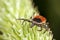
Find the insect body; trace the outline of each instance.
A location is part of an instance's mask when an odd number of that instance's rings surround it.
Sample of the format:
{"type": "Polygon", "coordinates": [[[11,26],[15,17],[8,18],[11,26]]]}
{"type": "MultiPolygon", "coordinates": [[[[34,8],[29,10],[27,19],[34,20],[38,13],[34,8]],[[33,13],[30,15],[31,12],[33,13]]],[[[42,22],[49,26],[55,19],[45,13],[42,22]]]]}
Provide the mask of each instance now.
{"type": "MultiPolygon", "coordinates": [[[[35,15],[37,16],[33,16],[32,20],[38,25],[39,28],[40,26],[42,31],[42,27],[46,29],[47,31],[49,29],[48,24],[46,21],[46,18],[40,15],[35,15]]],[[[32,23],[31,27],[32,27],[36,24],[32,23]]]]}
{"type": "MultiPolygon", "coordinates": [[[[46,22],[46,18],[40,15],[37,15],[33,16],[32,20],[37,24],[41,26],[41,24],[45,24],[46,22]]],[[[33,23],[31,27],[35,26],[34,25],[33,23]]]]}
{"type": "Polygon", "coordinates": [[[46,18],[40,15],[35,15],[37,16],[34,16],[32,20],[37,22],[40,23],[46,23],[46,18]]]}
{"type": "Polygon", "coordinates": [[[22,20],[27,21],[33,23],[31,24],[31,28],[35,25],[40,26],[38,27],[43,27],[47,29],[48,29],[47,23],[46,22],[46,18],[40,15],[37,15],[33,16],[34,17],[30,20],[28,19],[24,19],[22,18],[18,19],[18,20],[22,20]]]}

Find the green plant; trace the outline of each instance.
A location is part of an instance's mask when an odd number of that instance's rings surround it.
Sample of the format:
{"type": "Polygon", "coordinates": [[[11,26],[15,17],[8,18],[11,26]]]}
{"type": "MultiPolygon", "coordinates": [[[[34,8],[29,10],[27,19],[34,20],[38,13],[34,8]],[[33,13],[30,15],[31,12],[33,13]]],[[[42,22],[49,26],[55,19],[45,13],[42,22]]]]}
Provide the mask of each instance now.
{"type": "Polygon", "coordinates": [[[21,21],[15,19],[22,18],[30,19],[30,17],[34,14],[32,13],[36,12],[33,7],[32,4],[31,0],[0,0],[0,40],[52,40],[53,36],[54,35],[50,34],[50,30],[45,32],[44,34],[45,29],[41,30],[43,31],[38,31],[37,32],[38,28],[39,27],[35,26],[32,28],[30,28],[30,23],[28,22],[24,22],[22,26],[22,22],[24,21],[19,20],[21,21]]]}

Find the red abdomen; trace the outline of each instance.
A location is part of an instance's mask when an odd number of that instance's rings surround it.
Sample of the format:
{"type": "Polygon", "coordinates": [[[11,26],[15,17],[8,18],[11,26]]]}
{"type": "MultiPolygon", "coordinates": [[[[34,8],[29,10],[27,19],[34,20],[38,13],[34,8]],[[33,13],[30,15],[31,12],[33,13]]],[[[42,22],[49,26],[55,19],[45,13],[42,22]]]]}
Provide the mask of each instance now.
{"type": "Polygon", "coordinates": [[[40,15],[35,16],[33,17],[33,21],[35,21],[39,23],[42,22],[42,23],[46,23],[46,18],[40,15]]]}

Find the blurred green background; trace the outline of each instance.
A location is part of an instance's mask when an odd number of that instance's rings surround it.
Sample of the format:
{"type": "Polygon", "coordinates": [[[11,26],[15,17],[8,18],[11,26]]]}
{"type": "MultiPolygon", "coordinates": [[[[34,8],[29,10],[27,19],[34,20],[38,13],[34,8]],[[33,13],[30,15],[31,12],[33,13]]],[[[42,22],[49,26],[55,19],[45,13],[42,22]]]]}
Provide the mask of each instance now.
{"type": "Polygon", "coordinates": [[[60,40],[60,0],[33,0],[33,1],[35,4],[35,6],[38,6],[38,11],[39,9],[40,14],[46,17],[50,25],[51,30],[53,31],[54,37],[56,40],[60,40]]]}

